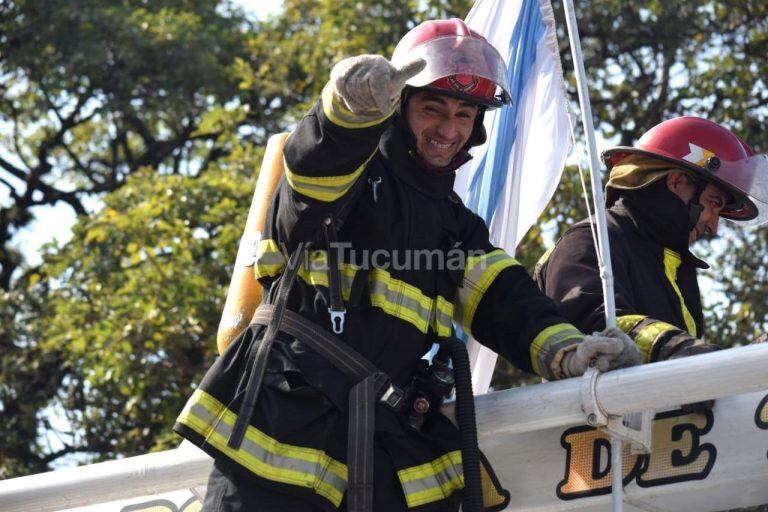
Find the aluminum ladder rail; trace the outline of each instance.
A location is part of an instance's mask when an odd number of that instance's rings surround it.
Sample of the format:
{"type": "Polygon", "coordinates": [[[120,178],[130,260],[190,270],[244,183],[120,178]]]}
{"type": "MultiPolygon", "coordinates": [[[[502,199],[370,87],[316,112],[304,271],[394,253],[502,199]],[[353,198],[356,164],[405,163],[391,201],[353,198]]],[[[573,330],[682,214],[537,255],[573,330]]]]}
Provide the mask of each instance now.
{"type": "MultiPolygon", "coordinates": [[[[205,485],[212,460],[200,450],[183,445],[178,449],[0,481],[0,509],[4,512],[48,512],[205,485]]],[[[596,397],[602,409],[610,415],[621,415],[644,409],[661,409],[688,403],[768,389],[768,343],[725,350],[681,359],[650,364],[601,374],[596,384],[596,397]]],[[[480,441],[491,436],[528,432],[563,426],[585,424],[586,420],[582,410],[581,379],[575,378],[497,392],[477,397],[476,402],[480,441]]],[[[451,413],[451,403],[445,407],[451,413]]]]}

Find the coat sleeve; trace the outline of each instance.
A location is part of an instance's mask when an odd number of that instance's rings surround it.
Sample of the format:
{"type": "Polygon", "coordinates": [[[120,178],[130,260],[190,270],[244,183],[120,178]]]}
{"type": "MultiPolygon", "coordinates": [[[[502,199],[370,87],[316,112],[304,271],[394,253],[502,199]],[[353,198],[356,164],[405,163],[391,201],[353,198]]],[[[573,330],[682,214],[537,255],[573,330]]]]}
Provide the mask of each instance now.
{"type": "Polygon", "coordinates": [[[334,94],[331,86],[327,83],[319,100],[299,123],[286,142],[285,149],[285,177],[290,188],[302,201],[331,204],[343,197],[361,175],[367,163],[376,152],[380,138],[392,115],[369,114],[357,115],[348,110],[334,94]]]}
{"type": "Polygon", "coordinates": [[[255,276],[266,286],[281,274],[288,258],[300,244],[318,239],[324,219],[339,209],[357,181],[364,176],[366,166],[376,153],[382,133],[387,129],[392,114],[357,115],[348,110],[334,94],[331,86],[327,83],[321,96],[288,137],[283,150],[284,172],[267,216],[265,233],[256,250],[255,276]]]}
{"type": "MultiPolygon", "coordinates": [[[[599,331],[605,329],[605,311],[601,279],[591,231],[588,224],[582,223],[569,230],[557,243],[554,248],[544,254],[536,266],[534,277],[540,289],[552,299],[566,318],[584,332],[599,331]]],[[[634,302],[635,293],[629,267],[632,261],[627,246],[616,232],[609,230],[617,325],[635,341],[642,353],[645,363],[677,357],[689,351],[689,347],[711,346],[692,336],[688,332],[673,325],[650,317],[637,309],[634,302]]]]}
{"type": "Polygon", "coordinates": [[[551,300],[541,293],[523,266],[503,250],[490,245],[487,227],[479,217],[468,214],[469,224],[464,233],[463,245],[467,254],[463,276],[458,289],[454,320],[482,344],[497,352],[523,370],[535,373],[549,380],[563,377],[560,365],[563,356],[583,339],[583,334],[560,314],[551,300]]]}

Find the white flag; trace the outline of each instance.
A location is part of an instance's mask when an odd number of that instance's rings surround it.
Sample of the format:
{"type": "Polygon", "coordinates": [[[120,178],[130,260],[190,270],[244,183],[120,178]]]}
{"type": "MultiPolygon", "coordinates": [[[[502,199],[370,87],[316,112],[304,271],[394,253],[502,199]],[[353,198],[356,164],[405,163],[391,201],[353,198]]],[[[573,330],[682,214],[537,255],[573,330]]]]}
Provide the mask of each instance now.
{"type": "MultiPolygon", "coordinates": [[[[508,67],[512,106],[487,111],[484,121],[489,141],[473,150],[474,158],[459,171],[454,189],[461,196],[468,207],[484,218],[490,229],[492,242],[514,256],[516,246],[541,213],[557,187],[570,145],[570,133],[565,86],[558,50],[553,11],[549,0],[477,0],[466,19],[468,26],[488,39],[504,57],[508,67]]],[[[497,354],[469,339],[468,347],[473,365],[473,387],[476,394],[487,393],[496,360],[497,354]]]]}

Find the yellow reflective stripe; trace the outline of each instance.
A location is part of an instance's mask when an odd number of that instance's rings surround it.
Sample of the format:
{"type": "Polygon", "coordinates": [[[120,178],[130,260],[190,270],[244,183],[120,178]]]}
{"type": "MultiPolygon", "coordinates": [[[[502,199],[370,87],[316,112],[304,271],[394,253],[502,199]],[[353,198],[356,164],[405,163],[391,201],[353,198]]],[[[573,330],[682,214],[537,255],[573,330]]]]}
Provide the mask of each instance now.
{"type": "MultiPolygon", "coordinates": [[[[317,250],[310,253],[307,261],[299,270],[298,276],[306,283],[312,286],[320,286],[329,287],[328,274],[328,260],[327,251],[317,250]]],[[[350,297],[352,287],[356,273],[359,269],[355,266],[350,264],[343,264],[340,266],[341,280],[341,288],[342,298],[348,301],[350,297]]]]}
{"type": "Polygon", "coordinates": [[[635,330],[636,334],[634,338],[636,343],[643,354],[645,364],[646,363],[650,362],[652,351],[655,344],[661,335],[671,330],[679,331],[679,328],[673,325],[660,321],[655,321],[646,326],[635,330]]]}
{"type": "Polygon", "coordinates": [[[261,239],[257,245],[254,269],[254,274],[257,279],[265,277],[273,277],[280,274],[283,270],[286,264],[286,259],[275,240],[271,239],[261,239]]]}
{"type": "Polygon", "coordinates": [[[677,277],[677,270],[682,262],[681,257],[678,253],[666,248],[664,250],[664,260],[665,274],[673,288],[680,302],[682,313],[687,330],[692,336],[696,337],[696,326],[693,318],[685,303],[684,299],[676,281],[677,277]]]}
{"type": "Polygon", "coordinates": [[[450,336],[452,332],[452,321],[454,308],[453,304],[443,297],[438,295],[435,302],[436,306],[434,313],[435,313],[432,324],[435,331],[438,336],[450,336]]]}
{"type": "Polygon", "coordinates": [[[644,319],[648,317],[645,315],[625,315],[617,317],[617,325],[622,331],[631,336],[631,331],[644,319]]]}
{"type": "Polygon", "coordinates": [[[411,508],[442,500],[452,495],[456,491],[464,487],[461,453],[457,450],[448,453],[430,462],[401,470],[397,473],[404,491],[408,507],[411,508]]]}
{"type": "Polygon", "coordinates": [[[642,345],[638,333],[631,332],[648,316],[642,315],[624,315],[617,318],[617,327],[634,339],[635,342],[643,355],[643,359],[645,363],[649,362],[653,345],[653,337],[650,341],[645,338],[642,339],[642,345]]]}
{"type": "Polygon", "coordinates": [[[328,176],[310,177],[295,173],[285,164],[285,170],[286,180],[293,190],[313,199],[325,202],[331,202],[337,200],[347,193],[363,171],[370,160],[376,154],[375,150],[356,170],[349,174],[337,176],[328,176]]]}
{"type": "Polygon", "coordinates": [[[329,456],[321,450],[290,445],[278,441],[249,424],[242,445],[238,450],[228,446],[227,442],[237,417],[235,413],[206,392],[197,389],[189,400],[177,421],[185,425],[205,438],[205,442],[235,462],[265,479],[312,489],[338,507],[342,500],[347,484],[347,467],[329,456]]]}
{"type": "Polygon", "coordinates": [[[471,325],[477,308],[483,296],[500,272],[505,268],[520,264],[515,259],[511,257],[504,250],[498,249],[480,256],[468,257],[463,279],[463,286],[458,288],[457,299],[457,306],[455,312],[456,319],[464,330],[471,333],[471,325]]]}
{"type": "Polygon", "coordinates": [[[325,116],[335,125],[350,129],[362,129],[380,124],[390,117],[394,112],[394,108],[390,113],[383,115],[378,112],[367,113],[363,114],[356,114],[349,110],[336,96],[333,91],[333,88],[329,82],[323,89],[321,96],[321,102],[325,116]]]}
{"type": "Polygon", "coordinates": [[[369,285],[371,293],[371,302],[373,306],[381,308],[385,313],[394,316],[411,324],[423,333],[427,332],[430,326],[434,327],[437,332],[449,334],[451,329],[449,320],[452,316],[452,307],[450,303],[439,295],[435,300],[425,295],[416,287],[406,282],[392,277],[388,271],[381,269],[372,269],[369,273],[369,285]]]}
{"type": "Polygon", "coordinates": [[[531,361],[534,372],[538,375],[548,379],[557,378],[560,374],[559,365],[562,355],[558,358],[558,352],[582,339],[584,335],[572,325],[568,323],[560,323],[548,327],[541,331],[534,339],[530,346],[529,351],[531,361]],[[558,368],[550,368],[552,362],[557,364],[558,368]]]}
{"type": "Polygon", "coordinates": [[[536,263],[536,267],[543,266],[548,260],[552,253],[555,248],[555,246],[553,246],[548,249],[545,252],[536,263]]]}

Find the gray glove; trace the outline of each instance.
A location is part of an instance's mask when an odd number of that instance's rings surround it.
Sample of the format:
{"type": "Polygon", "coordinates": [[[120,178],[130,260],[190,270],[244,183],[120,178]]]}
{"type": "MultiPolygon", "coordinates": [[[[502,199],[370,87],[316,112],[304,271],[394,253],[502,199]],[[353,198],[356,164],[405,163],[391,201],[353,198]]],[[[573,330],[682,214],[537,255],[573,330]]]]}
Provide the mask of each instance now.
{"type": "Polygon", "coordinates": [[[426,63],[421,57],[407,62],[399,69],[395,67],[384,57],[377,55],[362,55],[342,60],[333,67],[330,77],[330,82],[337,97],[342,100],[347,108],[355,114],[380,112],[382,114],[389,114],[392,110],[395,103],[399,98],[407,80],[419,73],[425,67],[426,63]]]}
{"type": "Polygon", "coordinates": [[[595,366],[601,371],[605,371],[637,365],[642,362],[642,355],[632,339],[619,329],[614,327],[601,332],[586,336],[576,349],[569,352],[562,358],[561,369],[566,377],[573,377],[582,375],[589,366],[595,366]]]}

